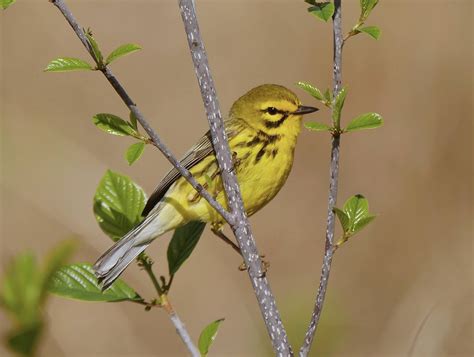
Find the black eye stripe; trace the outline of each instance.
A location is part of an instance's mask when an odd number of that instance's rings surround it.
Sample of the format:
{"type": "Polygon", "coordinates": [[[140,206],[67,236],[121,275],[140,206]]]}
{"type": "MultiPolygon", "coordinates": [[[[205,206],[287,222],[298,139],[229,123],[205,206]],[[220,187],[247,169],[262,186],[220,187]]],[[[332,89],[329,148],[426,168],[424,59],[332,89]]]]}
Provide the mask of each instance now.
{"type": "Polygon", "coordinates": [[[287,115],[288,113],[286,111],[280,110],[274,107],[269,107],[267,108],[262,110],[262,111],[267,113],[271,115],[281,114],[282,115],[287,115]]]}

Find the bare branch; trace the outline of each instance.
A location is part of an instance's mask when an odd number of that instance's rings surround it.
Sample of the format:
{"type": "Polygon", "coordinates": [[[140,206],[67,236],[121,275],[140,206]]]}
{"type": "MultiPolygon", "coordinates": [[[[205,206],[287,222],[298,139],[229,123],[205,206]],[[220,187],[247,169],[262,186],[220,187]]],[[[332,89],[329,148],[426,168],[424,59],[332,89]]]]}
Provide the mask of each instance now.
{"type": "MultiPolygon", "coordinates": [[[[325,251],[319,285],[315,305],[307,332],[306,333],[304,342],[299,352],[299,356],[307,356],[312,345],[321,314],[328,284],[333,256],[335,251],[334,244],[335,215],[333,210],[337,199],[339,164],[340,142],[340,132],[333,133],[331,154],[330,173],[330,182],[328,202],[328,210],[326,234],[325,247],[325,251]]],[[[342,52],[343,40],[342,29],[341,6],[341,0],[334,0],[335,10],[333,17],[333,33],[334,37],[333,44],[334,48],[333,67],[333,95],[335,98],[341,89],[342,73],[342,52]]]]}
{"type": "Polygon", "coordinates": [[[151,139],[153,143],[163,154],[168,160],[202,197],[204,197],[217,212],[230,224],[233,219],[232,215],[223,208],[201,184],[200,185],[188,170],[184,168],[168,148],[161,140],[157,133],[153,130],[139,109],[118,80],[107,66],[100,66],[95,57],[91,47],[84,32],[63,0],[51,0],[52,3],[59,9],[83,44],[98,66],[101,71],[129,109],[135,116],[151,139]]]}
{"type": "Polygon", "coordinates": [[[214,147],[229,207],[234,218],[234,223],[230,225],[236,237],[252,283],[275,353],[286,356],[293,354],[272,293],[264,272],[262,262],[259,255],[244,208],[241,193],[233,167],[232,157],[226,135],[213,80],[210,71],[207,56],[200,33],[193,0],[178,0],[179,5],[194,65],[209,123],[214,147]]]}

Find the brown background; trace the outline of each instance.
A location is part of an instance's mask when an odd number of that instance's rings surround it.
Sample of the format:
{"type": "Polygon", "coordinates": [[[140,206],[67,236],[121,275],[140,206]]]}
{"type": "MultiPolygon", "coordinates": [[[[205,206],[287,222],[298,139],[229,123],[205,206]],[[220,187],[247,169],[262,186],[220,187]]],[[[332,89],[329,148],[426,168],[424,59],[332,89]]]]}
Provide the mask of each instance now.
{"type": "MultiPolygon", "coordinates": [[[[382,129],[345,135],[342,140],[339,206],[352,194],[362,193],[369,198],[372,211],[379,215],[375,222],[337,253],[321,328],[313,352],[335,356],[474,356],[473,340],[472,201],[472,1],[384,0],[367,22],[381,26],[383,33],[379,42],[361,34],[348,43],[344,51],[343,80],[350,88],[343,119],[368,111],[380,112],[386,120],[382,129]]],[[[22,0],[1,14],[2,157],[1,268],[15,254],[30,248],[41,256],[58,242],[75,235],[81,243],[74,260],[91,262],[111,244],[95,223],[91,204],[96,185],[107,168],[130,175],[150,193],[169,166],[158,151],[148,147],[142,159],[130,168],[122,156],[131,139],[108,136],[94,127],[89,119],[100,111],[126,116],[127,111],[109,85],[98,73],[43,74],[42,70],[50,60],[59,56],[88,57],[62,16],[45,0],[22,0]]],[[[307,105],[315,102],[293,84],[302,79],[324,88],[331,84],[331,28],[307,14],[304,1],[198,1],[198,13],[223,112],[246,90],[261,83],[276,82],[292,88],[307,105]]],[[[71,8],[83,27],[91,27],[106,53],[125,41],[141,43],[144,51],[116,62],[112,67],[166,143],[180,156],[207,127],[176,1],[69,1],[71,8]]],[[[260,251],[272,262],[269,278],[294,345],[299,346],[310,315],[319,276],[324,238],[328,180],[329,135],[302,131],[292,174],[277,198],[251,220],[260,251]]],[[[210,355],[257,356],[271,352],[247,274],[236,271],[241,260],[207,230],[195,253],[178,274],[171,295],[172,302],[196,340],[202,327],[216,318],[226,317],[210,355]]],[[[47,309],[48,326],[39,355],[45,356],[120,356],[185,355],[184,349],[165,313],[157,310],[147,313],[134,304],[84,303],[52,297],[47,309]]],[[[133,266],[123,277],[145,296],[152,296],[151,282],[133,266]]],[[[358,0],[345,0],[342,17],[347,31],[357,19],[358,0]]],[[[154,244],[150,252],[164,273],[167,236],[154,244]]],[[[324,108],[310,118],[328,122],[330,114],[324,108]]],[[[8,328],[7,319],[0,315],[1,334],[8,328]]],[[[0,355],[8,355],[1,346],[0,355]]]]}

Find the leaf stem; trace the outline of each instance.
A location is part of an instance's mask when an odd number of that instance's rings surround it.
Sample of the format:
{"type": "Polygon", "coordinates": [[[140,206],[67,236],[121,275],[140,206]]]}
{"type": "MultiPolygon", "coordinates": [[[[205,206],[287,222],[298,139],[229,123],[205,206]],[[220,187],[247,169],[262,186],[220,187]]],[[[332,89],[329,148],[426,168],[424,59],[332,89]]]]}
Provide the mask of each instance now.
{"type": "MultiPolygon", "coordinates": [[[[340,148],[340,132],[333,132],[332,139],[331,157],[330,166],[330,181],[328,203],[327,228],[326,228],[325,251],[319,285],[312,317],[305,336],[304,342],[299,352],[299,356],[306,356],[309,354],[320,319],[328,284],[333,256],[335,251],[334,246],[335,215],[334,209],[337,198],[340,148]]],[[[333,45],[334,49],[333,62],[333,95],[335,99],[341,89],[342,77],[342,48],[343,42],[342,27],[341,4],[342,0],[334,0],[335,10],[333,17],[333,45]]]]}
{"type": "Polygon", "coordinates": [[[232,213],[234,220],[230,225],[240,247],[259,306],[276,355],[288,356],[293,354],[272,292],[265,274],[265,269],[258,252],[244,208],[239,185],[234,170],[232,157],[226,135],[214,84],[209,67],[207,56],[201,36],[193,0],[178,0],[182,18],[196,74],[200,88],[209,123],[212,140],[228,204],[232,213]]]}

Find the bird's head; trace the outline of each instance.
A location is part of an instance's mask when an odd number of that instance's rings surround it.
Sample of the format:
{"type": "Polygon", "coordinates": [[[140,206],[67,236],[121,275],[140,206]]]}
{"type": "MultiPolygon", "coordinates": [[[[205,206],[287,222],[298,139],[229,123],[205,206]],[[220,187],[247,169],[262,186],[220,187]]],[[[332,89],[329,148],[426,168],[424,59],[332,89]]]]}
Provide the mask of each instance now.
{"type": "Polygon", "coordinates": [[[245,121],[249,125],[258,130],[261,130],[267,133],[294,131],[296,135],[300,130],[302,115],[317,111],[318,109],[313,107],[303,106],[297,96],[291,91],[283,86],[272,84],[266,84],[253,88],[237,100],[233,105],[230,112],[230,118],[238,118],[245,121]]]}

